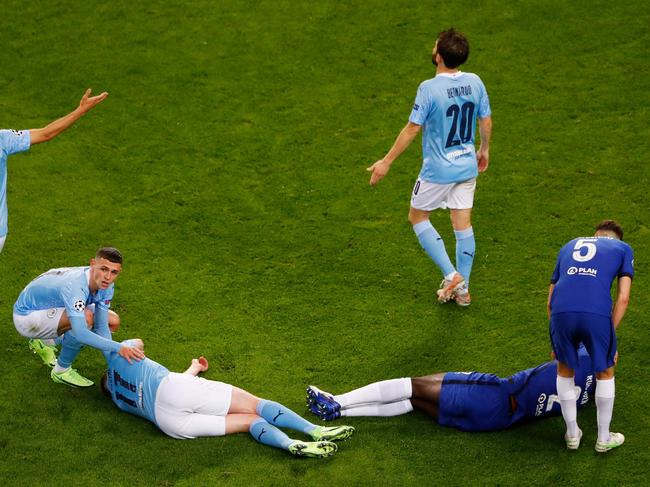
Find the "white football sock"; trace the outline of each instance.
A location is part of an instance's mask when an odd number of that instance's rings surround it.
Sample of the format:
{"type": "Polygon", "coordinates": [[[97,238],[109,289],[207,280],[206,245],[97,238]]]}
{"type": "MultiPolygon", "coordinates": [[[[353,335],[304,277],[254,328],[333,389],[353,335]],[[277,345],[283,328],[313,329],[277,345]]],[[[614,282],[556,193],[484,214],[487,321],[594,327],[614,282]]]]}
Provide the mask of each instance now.
{"type": "Polygon", "coordinates": [[[577,410],[576,402],[577,398],[575,388],[574,377],[566,378],[558,375],[556,381],[556,385],[562,413],[564,419],[567,427],[567,436],[573,438],[578,437],[577,410]]]}
{"type": "Polygon", "coordinates": [[[413,407],[409,399],[390,403],[378,403],[362,405],[353,407],[349,407],[340,411],[342,417],[379,416],[385,417],[401,415],[412,411],[413,407]]]}
{"type": "Polygon", "coordinates": [[[61,367],[57,360],[57,362],[53,369],[55,374],[56,373],[59,374],[68,370],[71,367],[61,367]]]}
{"type": "Polygon", "coordinates": [[[412,393],[411,382],[411,378],[400,378],[376,382],[344,394],[334,396],[334,400],[338,402],[342,409],[351,406],[372,403],[390,403],[410,398],[412,393]]]}
{"type": "Polygon", "coordinates": [[[610,432],[610,423],[612,418],[615,395],[615,378],[604,380],[596,380],[595,399],[597,410],[598,438],[598,442],[605,442],[609,440],[610,432]]]}

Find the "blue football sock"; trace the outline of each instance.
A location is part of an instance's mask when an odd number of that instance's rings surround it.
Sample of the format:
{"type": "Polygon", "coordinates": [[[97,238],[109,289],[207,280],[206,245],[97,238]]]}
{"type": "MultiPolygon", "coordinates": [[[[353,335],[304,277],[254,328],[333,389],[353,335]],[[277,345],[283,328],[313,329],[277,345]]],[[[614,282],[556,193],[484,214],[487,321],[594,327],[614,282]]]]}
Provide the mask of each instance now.
{"type": "Polygon", "coordinates": [[[270,424],[264,419],[260,418],[252,423],[249,428],[249,431],[255,440],[263,444],[286,450],[295,441],[290,438],[283,432],[274,426],[270,424]]]}
{"type": "Polygon", "coordinates": [[[61,368],[66,369],[70,367],[78,354],[84,346],[81,342],[78,341],[71,330],[63,334],[62,347],[60,353],[57,359],[57,363],[61,368]]]}
{"type": "Polygon", "coordinates": [[[444,242],[441,237],[428,220],[413,225],[413,229],[421,245],[430,257],[440,269],[444,276],[455,273],[455,269],[450,260],[445,248],[444,242]]]}
{"type": "Polygon", "coordinates": [[[296,413],[282,405],[276,402],[263,399],[258,404],[256,409],[257,414],[273,425],[280,427],[284,427],[305,433],[313,430],[317,426],[303,418],[296,413]]]}
{"type": "Polygon", "coordinates": [[[458,271],[465,279],[468,285],[472,268],[475,252],[475,240],[473,230],[471,226],[467,229],[459,231],[454,231],[456,238],[456,263],[458,271]]]}

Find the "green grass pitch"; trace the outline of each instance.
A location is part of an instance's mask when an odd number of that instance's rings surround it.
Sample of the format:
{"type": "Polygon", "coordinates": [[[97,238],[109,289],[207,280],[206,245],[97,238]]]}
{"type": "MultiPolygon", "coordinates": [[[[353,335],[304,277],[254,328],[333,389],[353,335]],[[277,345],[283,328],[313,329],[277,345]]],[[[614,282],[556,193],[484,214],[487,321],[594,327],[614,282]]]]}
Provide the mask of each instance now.
{"type": "MultiPolygon", "coordinates": [[[[37,128],[72,109],[86,87],[110,91],[110,98],[56,140],[9,159],[8,192],[10,233],[0,260],[0,351],[0,481],[1,485],[86,485],[177,486],[216,485],[456,485],[630,485],[647,483],[650,437],[647,402],[650,225],[649,221],[650,11],[646,1],[500,1],[468,2],[299,1],[85,2],[4,0],[0,33],[0,127],[37,128]],[[548,282],[559,246],[574,237],[591,233],[594,223],[605,217],[620,220],[636,253],[636,276],[630,306],[619,333],[620,360],[613,428],[627,434],[626,446],[605,456],[595,456],[595,406],[579,412],[584,447],[572,454],[564,451],[562,418],[529,423],[505,432],[470,435],[441,427],[420,413],[393,418],[351,418],[358,434],[327,461],[302,460],[254,442],[248,435],[185,441],[171,440],[146,421],[119,412],[96,389],[74,390],[54,384],[13,327],[11,306],[22,288],[37,274],[53,267],[84,265],[99,245],[112,244],[125,253],[124,273],[117,282],[114,307],[124,321],[116,339],[143,337],[148,355],[174,370],[183,370],[191,358],[203,353],[212,363],[206,377],[232,383],[305,413],[304,387],[311,382],[337,393],[376,380],[451,370],[478,370],[506,375],[547,360],[549,348],[545,306],[548,282]],[[369,187],[365,168],[384,154],[407,119],[419,83],[435,74],[429,58],[435,35],[451,25],[468,34],[473,49],[465,70],[479,73],[490,92],[494,124],[490,170],[479,178],[473,223],[478,238],[470,309],[436,305],[433,294],[440,278],[418,244],[406,220],[410,191],[421,162],[419,142],[414,143],[375,190],[369,187]]],[[[95,380],[104,370],[100,353],[86,349],[75,366],[95,380]]],[[[452,253],[453,237],[446,212],[432,217],[452,253]]]]}

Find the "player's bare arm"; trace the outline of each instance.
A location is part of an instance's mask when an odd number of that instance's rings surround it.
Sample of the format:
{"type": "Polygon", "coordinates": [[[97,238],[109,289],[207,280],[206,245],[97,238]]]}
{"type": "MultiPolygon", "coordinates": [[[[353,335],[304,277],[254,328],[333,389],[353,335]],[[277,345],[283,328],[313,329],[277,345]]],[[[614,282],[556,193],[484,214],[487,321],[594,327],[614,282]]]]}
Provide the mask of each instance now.
{"type": "Polygon", "coordinates": [[[551,313],[551,299],[555,285],[554,284],[550,284],[548,297],[547,304],[547,316],[550,321],[551,313]]]}
{"type": "Polygon", "coordinates": [[[108,92],[104,92],[99,95],[91,97],[91,89],[87,89],[82,97],[78,107],[73,111],[67,115],[58,119],[44,127],[30,130],[30,141],[32,145],[48,141],[54,138],[67,129],[86,113],[104,100],[108,96],[108,92]]]}
{"type": "Polygon", "coordinates": [[[617,298],[612,311],[612,322],[616,330],[621,322],[628,306],[631,288],[632,280],[629,276],[623,276],[618,279],[617,292],[617,298]]]}
{"type": "Polygon", "coordinates": [[[393,161],[399,157],[406,148],[410,145],[413,140],[421,131],[421,126],[410,122],[409,121],[401,131],[388,153],[381,159],[377,161],[371,166],[366,169],[372,173],[370,181],[370,185],[376,185],[388,172],[393,161]]]}
{"type": "Polygon", "coordinates": [[[479,173],[487,170],[489,163],[489,147],[492,130],[492,123],[491,116],[483,118],[479,118],[478,122],[479,126],[480,138],[481,140],[479,149],[477,152],[477,160],[479,173]]]}

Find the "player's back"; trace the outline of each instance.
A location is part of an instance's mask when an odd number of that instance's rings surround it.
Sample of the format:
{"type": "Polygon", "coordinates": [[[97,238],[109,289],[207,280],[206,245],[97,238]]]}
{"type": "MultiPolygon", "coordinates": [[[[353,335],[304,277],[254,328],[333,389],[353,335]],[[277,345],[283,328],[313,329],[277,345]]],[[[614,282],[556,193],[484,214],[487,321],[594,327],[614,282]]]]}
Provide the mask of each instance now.
{"type": "Polygon", "coordinates": [[[611,285],[615,278],[625,276],[633,277],[633,251],[629,245],[617,239],[605,237],[588,237],[574,239],[568,243],[560,250],[554,272],[551,281],[555,286],[551,298],[551,314],[566,312],[588,312],[610,316],[612,307],[611,294],[611,285]]]}
{"type": "Polygon", "coordinates": [[[491,114],[486,89],[479,77],[472,73],[459,72],[454,74],[440,73],[434,78],[421,83],[409,121],[423,126],[422,142],[424,159],[420,177],[427,181],[443,184],[462,181],[475,177],[478,173],[475,149],[474,145],[477,115],[482,118],[491,114]]]}
{"type": "Polygon", "coordinates": [[[89,294],[88,285],[87,267],[70,267],[62,268],[52,269],[42,274],[30,282],[20,294],[14,306],[14,313],[21,315],[26,315],[33,311],[37,310],[61,307],[65,306],[62,292],[65,290],[79,290],[86,296],[89,294]]]}
{"type": "MultiPolygon", "coordinates": [[[[507,382],[517,405],[512,415],[511,424],[528,419],[561,414],[561,409],[557,393],[556,381],[557,373],[557,361],[549,361],[537,367],[524,370],[515,374],[508,378],[503,380],[507,382]]],[[[585,406],[589,399],[589,395],[593,393],[595,386],[595,378],[591,358],[582,346],[579,350],[580,367],[575,370],[575,382],[577,393],[577,407],[585,406]]]]}
{"type": "MultiPolygon", "coordinates": [[[[155,423],[155,404],[156,394],[161,381],[169,374],[169,370],[157,362],[147,358],[130,363],[117,353],[113,352],[107,356],[108,369],[107,374],[107,385],[114,403],[122,410],[147,419],[155,423]]],[[[128,342],[123,342],[129,346],[128,342]]]]}

